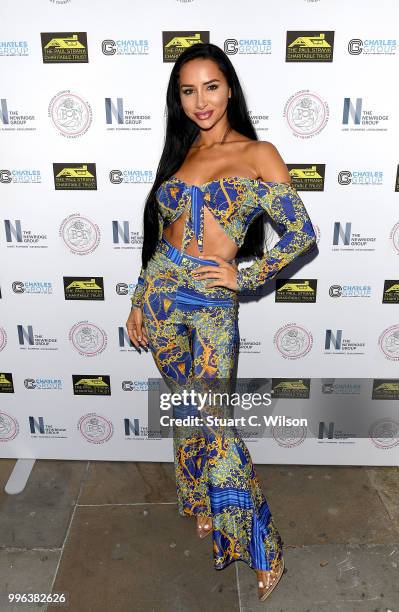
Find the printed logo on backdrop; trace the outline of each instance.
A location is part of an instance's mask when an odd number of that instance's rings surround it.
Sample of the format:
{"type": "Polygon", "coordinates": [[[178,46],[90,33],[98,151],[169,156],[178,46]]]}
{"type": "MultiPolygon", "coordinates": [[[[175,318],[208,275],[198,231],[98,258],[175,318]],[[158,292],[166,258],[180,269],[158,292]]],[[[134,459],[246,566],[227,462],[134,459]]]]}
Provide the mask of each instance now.
{"type": "Polygon", "coordinates": [[[137,352],[135,347],[131,340],[127,332],[126,327],[122,326],[118,326],[118,340],[120,352],[129,352],[133,351],[137,352]]]}
{"type": "Polygon", "coordinates": [[[105,100],[105,108],[107,131],[124,131],[133,130],[146,131],[151,129],[152,127],[147,123],[151,121],[151,115],[147,112],[137,112],[129,106],[125,109],[124,98],[119,97],[114,100],[107,97],[105,100]]]}
{"type": "Polygon", "coordinates": [[[248,111],[249,117],[252,123],[252,124],[257,131],[269,131],[269,127],[268,123],[270,119],[270,115],[260,114],[256,114],[251,110],[253,109],[248,109],[248,111]]]}
{"type": "Polygon", "coordinates": [[[329,296],[333,298],[371,298],[371,285],[343,284],[345,285],[338,284],[334,284],[329,286],[329,296]]]}
{"type": "Polygon", "coordinates": [[[87,32],[52,32],[50,33],[41,33],[41,39],[43,63],[88,63],[88,57],[87,32]]]}
{"type": "Polygon", "coordinates": [[[53,170],[55,189],[58,190],[97,190],[96,163],[53,163],[53,170]]]}
{"type": "Polygon", "coordinates": [[[337,329],[334,331],[330,329],[325,329],[325,336],[324,355],[364,355],[365,342],[359,341],[355,341],[348,337],[343,336],[343,329],[337,329]]]}
{"type": "Polygon", "coordinates": [[[286,164],[292,179],[292,186],[298,191],[324,191],[325,171],[325,164],[286,164]]]}
{"type": "Polygon", "coordinates": [[[32,294],[49,295],[53,294],[53,285],[51,281],[13,281],[11,286],[14,293],[19,294],[32,294]]]}
{"type": "Polygon", "coordinates": [[[343,127],[341,131],[351,132],[380,131],[387,131],[388,128],[386,127],[384,122],[389,121],[389,115],[367,108],[363,110],[363,98],[357,98],[353,100],[350,98],[344,98],[343,109],[343,115],[342,124],[345,125],[354,124],[347,127],[343,127]]]}
{"type": "Polygon", "coordinates": [[[60,225],[59,234],[65,244],[69,249],[71,253],[79,255],[87,255],[91,253],[98,247],[100,240],[100,231],[98,225],[93,221],[87,217],[83,216],[79,213],[73,213],[64,219],[60,225]]]}
{"type": "Polygon", "coordinates": [[[372,396],[372,400],[399,400],[399,379],[373,379],[372,396]]]}
{"type": "Polygon", "coordinates": [[[163,31],[162,34],[163,62],[175,62],[183,51],[194,44],[199,43],[210,43],[209,35],[209,31],[198,31],[163,31]]]}
{"type": "Polygon", "coordinates": [[[367,55],[397,55],[397,39],[354,39],[349,40],[348,47],[348,53],[352,55],[358,55],[362,54],[367,55]]]}
{"type": "Polygon", "coordinates": [[[18,435],[19,431],[19,424],[15,417],[10,415],[4,411],[0,411],[0,442],[9,442],[13,440],[18,435]]]}
{"type": "Polygon", "coordinates": [[[21,220],[17,219],[13,224],[10,220],[6,219],[4,221],[6,241],[8,243],[6,248],[48,248],[48,245],[43,243],[47,240],[47,234],[43,233],[36,233],[32,230],[28,229],[22,229],[22,225],[21,220]]]}
{"type": "Polygon", "coordinates": [[[327,395],[360,395],[361,391],[362,385],[358,383],[349,383],[335,382],[335,379],[328,380],[324,379],[321,379],[322,383],[321,388],[321,393],[327,395]]]}
{"type": "Polygon", "coordinates": [[[152,430],[146,425],[142,425],[139,418],[124,418],[123,421],[125,440],[135,441],[153,439],[157,439],[161,441],[162,437],[159,431],[152,430]]]}
{"type": "Polygon", "coordinates": [[[239,341],[239,354],[262,354],[262,342],[258,339],[249,338],[240,336],[239,341]]]}
{"type": "Polygon", "coordinates": [[[90,395],[111,396],[111,392],[110,375],[76,375],[72,374],[73,390],[74,395],[90,395]]]}
{"type": "Polygon", "coordinates": [[[107,346],[107,334],[102,328],[86,320],[87,321],[80,321],[72,327],[69,333],[69,340],[74,349],[82,356],[91,357],[101,354],[107,346]]]}
{"type": "Polygon", "coordinates": [[[275,347],[282,357],[289,359],[297,359],[305,357],[311,349],[313,344],[313,337],[311,332],[306,328],[295,323],[289,323],[279,328],[276,332],[273,339],[275,347]]]}
{"type": "Polygon", "coordinates": [[[317,279],[283,279],[279,278],[276,279],[275,302],[312,303],[316,303],[317,285],[317,279]]]}
{"type": "Polygon", "coordinates": [[[272,426],[272,437],[275,442],[280,446],[286,448],[293,448],[298,446],[304,442],[306,438],[307,434],[307,429],[305,426],[297,425],[290,426],[272,426]]]}
{"type": "Polygon", "coordinates": [[[130,168],[120,170],[116,169],[109,172],[109,179],[112,184],[119,184],[123,183],[128,184],[150,184],[154,182],[155,176],[152,170],[137,170],[130,168]]]}
{"type": "Polygon", "coordinates": [[[396,253],[399,254],[399,222],[397,222],[390,231],[389,238],[396,253]]]}
{"type": "Polygon", "coordinates": [[[336,444],[355,444],[356,441],[352,439],[357,437],[356,433],[342,430],[337,428],[335,422],[331,422],[327,423],[323,421],[319,421],[318,444],[327,444],[331,443],[336,444]]]}
{"type": "Polygon", "coordinates": [[[117,250],[132,249],[136,248],[138,249],[142,249],[143,241],[143,236],[139,231],[130,231],[130,225],[129,221],[121,221],[113,220],[112,224],[113,248],[117,250]]]}
{"type": "Polygon", "coordinates": [[[24,326],[21,324],[17,324],[17,328],[19,348],[22,350],[51,350],[53,351],[58,350],[58,338],[47,336],[42,333],[38,333],[34,332],[34,327],[31,325],[24,326]]]}
{"type": "Polygon", "coordinates": [[[399,361],[399,324],[395,324],[383,330],[378,339],[378,344],[385,357],[393,361],[399,361]]]}
{"type": "Polygon", "coordinates": [[[7,334],[4,328],[2,327],[0,327],[0,351],[1,351],[6,347],[7,343],[7,334]]]}
{"type": "Polygon", "coordinates": [[[10,57],[25,57],[30,55],[29,43],[25,40],[0,40],[0,58],[5,56],[10,57]]]}
{"type": "Polygon", "coordinates": [[[71,2],[71,0],[50,0],[50,2],[56,5],[62,5],[67,4],[71,2]]]}
{"type": "Polygon", "coordinates": [[[102,41],[101,46],[102,53],[107,56],[111,56],[116,55],[120,56],[141,55],[149,55],[149,43],[148,39],[106,39],[102,41]]]}
{"type": "Polygon", "coordinates": [[[338,184],[343,185],[365,185],[370,186],[383,184],[383,171],[361,170],[357,170],[351,171],[347,170],[343,170],[338,173],[338,184]]]}
{"type": "Polygon", "coordinates": [[[363,235],[359,232],[352,232],[352,222],[346,222],[345,225],[341,222],[335,220],[333,231],[333,245],[332,252],[345,251],[349,252],[354,251],[375,251],[375,247],[370,245],[376,242],[376,236],[371,236],[363,235]]]}
{"type": "Polygon", "coordinates": [[[283,115],[293,135],[302,138],[310,138],[319,134],[325,127],[328,121],[329,115],[329,108],[327,102],[321,98],[319,94],[305,90],[300,90],[291,96],[286,103],[284,108],[283,115]]]}
{"type": "Polygon", "coordinates": [[[286,42],[286,62],[333,62],[334,40],[334,31],[287,31],[286,42]]]}
{"type": "Polygon", "coordinates": [[[60,439],[67,438],[66,432],[66,428],[60,426],[54,425],[45,421],[44,417],[40,416],[39,417],[29,416],[29,428],[31,435],[31,439],[49,439],[56,438],[60,439]]]}
{"type": "Polygon", "coordinates": [[[93,301],[104,300],[104,284],[103,277],[80,277],[75,276],[73,277],[67,276],[69,277],[63,277],[64,292],[65,300],[88,300],[93,301]]]}
{"type": "Polygon", "coordinates": [[[79,95],[68,90],[63,90],[54,95],[50,102],[48,109],[48,115],[53,124],[60,134],[68,138],[76,138],[84,135],[90,127],[92,122],[92,110],[90,104],[79,95]]]}
{"type": "Polygon", "coordinates": [[[26,169],[0,169],[0,183],[6,184],[10,183],[17,184],[28,184],[26,183],[33,184],[37,183],[41,185],[42,181],[41,174],[40,170],[26,169]]]}
{"type": "Polygon", "coordinates": [[[0,372],[0,393],[14,393],[14,389],[13,378],[12,373],[10,373],[0,372]]]}
{"type": "Polygon", "coordinates": [[[251,37],[238,39],[232,38],[225,40],[223,46],[224,52],[228,55],[270,55],[272,52],[272,43],[271,39],[258,39],[251,37]]]}
{"type": "Polygon", "coordinates": [[[109,441],[114,432],[114,427],[111,421],[95,413],[90,413],[82,416],[77,425],[77,428],[85,440],[88,442],[96,444],[101,444],[109,441]]]}
{"type": "Polygon", "coordinates": [[[271,394],[273,399],[310,399],[310,390],[311,378],[272,378],[271,394]]]}
{"type": "Polygon", "coordinates": [[[0,131],[35,131],[37,127],[33,124],[36,120],[36,116],[32,113],[26,114],[25,112],[15,109],[12,105],[10,108],[7,98],[0,98],[0,131]]]}
{"type": "Polygon", "coordinates": [[[382,303],[389,304],[399,304],[399,278],[394,280],[384,280],[384,287],[383,292],[382,303]]]}
{"type": "Polygon", "coordinates": [[[395,420],[388,418],[381,418],[372,424],[369,430],[369,437],[376,447],[382,449],[389,449],[399,445],[399,423],[395,420]]]}
{"type": "Polygon", "coordinates": [[[122,391],[139,391],[143,392],[151,390],[159,390],[160,387],[159,382],[146,379],[147,380],[126,380],[122,381],[121,385],[122,391]]]}
{"type": "Polygon", "coordinates": [[[63,388],[62,380],[54,378],[28,378],[24,379],[24,389],[31,390],[42,390],[46,391],[55,390],[62,390],[63,388]]]}

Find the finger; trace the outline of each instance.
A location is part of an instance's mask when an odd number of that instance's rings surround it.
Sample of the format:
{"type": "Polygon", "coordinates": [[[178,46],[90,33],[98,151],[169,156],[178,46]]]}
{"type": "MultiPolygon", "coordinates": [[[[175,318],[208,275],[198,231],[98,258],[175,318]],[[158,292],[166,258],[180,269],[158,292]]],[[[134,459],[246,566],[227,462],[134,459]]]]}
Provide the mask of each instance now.
{"type": "Polygon", "coordinates": [[[203,272],[211,271],[216,270],[220,268],[220,266],[214,266],[208,265],[210,266],[203,265],[205,266],[200,266],[197,268],[191,271],[191,273],[194,277],[195,276],[203,272]]]}
{"type": "Polygon", "coordinates": [[[226,260],[221,257],[217,255],[207,255],[205,256],[200,256],[199,258],[203,257],[207,259],[216,261],[217,262],[226,263],[226,260]]]}
{"type": "Polygon", "coordinates": [[[128,333],[130,339],[134,346],[139,349],[140,347],[139,342],[137,336],[136,329],[136,325],[128,325],[130,326],[126,326],[128,333]]]}

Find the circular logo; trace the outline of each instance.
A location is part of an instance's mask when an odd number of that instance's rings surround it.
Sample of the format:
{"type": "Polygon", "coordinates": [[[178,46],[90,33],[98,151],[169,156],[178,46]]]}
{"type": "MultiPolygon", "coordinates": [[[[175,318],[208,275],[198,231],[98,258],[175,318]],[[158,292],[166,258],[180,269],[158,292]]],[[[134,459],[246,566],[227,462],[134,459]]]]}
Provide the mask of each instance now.
{"type": "Polygon", "coordinates": [[[305,441],[306,435],[306,427],[302,426],[274,426],[272,429],[272,435],[274,439],[278,445],[287,448],[291,448],[299,445],[305,441]]]}
{"type": "Polygon", "coordinates": [[[7,334],[4,328],[2,327],[0,327],[0,351],[4,349],[7,343],[7,334]]]}
{"type": "Polygon", "coordinates": [[[62,135],[71,138],[81,136],[86,133],[92,122],[92,111],[89,103],[80,96],[67,90],[55,94],[50,102],[48,112],[50,118],[55,126],[62,135]]]}
{"type": "Polygon", "coordinates": [[[386,358],[395,361],[399,360],[399,323],[384,330],[381,334],[378,340],[379,345],[386,358]]]}
{"type": "Polygon", "coordinates": [[[90,412],[89,414],[82,416],[77,425],[78,429],[84,438],[89,442],[96,444],[101,444],[108,441],[112,437],[114,428],[112,422],[99,415],[90,412]]]}
{"type": "Polygon", "coordinates": [[[369,432],[369,436],[372,442],[379,448],[389,449],[399,444],[399,423],[391,419],[383,418],[374,422],[370,427],[369,432]]]}
{"type": "Polygon", "coordinates": [[[390,239],[391,239],[394,250],[399,254],[399,222],[394,225],[389,235],[390,239]]]}
{"type": "Polygon", "coordinates": [[[278,329],[274,337],[274,343],[277,349],[283,357],[290,359],[296,359],[304,357],[311,349],[313,342],[313,338],[311,332],[301,326],[299,326],[294,323],[289,323],[278,329]]]}
{"type": "Polygon", "coordinates": [[[8,414],[4,412],[0,411],[0,442],[8,442],[12,440],[16,437],[19,432],[19,425],[15,418],[8,414]]]}
{"type": "Polygon", "coordinates": [[[93,324],[86,321],[82,321],[73,326],[69,334],[69,339],[75,349],[82,355],[90,357],[97,355],[103,352],[107,345],[107,336],[104,330],[93,324]]]}
{"type": "Polygon", "coordinates": [[[290,128],[294,134],[300,137],[307,138],[315,136],[321,132],[327,123],[329,115],[329,110],[327,102],[322,100],[319,95],[308,90],[301,90],[290,97],[285,106],[283,114],[290,128]]]}
{"type": "Polygon", "coordinates": [[[78,213],[70,215],[62,221],[59,232],[59,234],[72,253],[80,255],[86,255],[91,253],[97,248],[100,241],[100,231],[98,225],[88,218],[83,216],[78,213]]]}

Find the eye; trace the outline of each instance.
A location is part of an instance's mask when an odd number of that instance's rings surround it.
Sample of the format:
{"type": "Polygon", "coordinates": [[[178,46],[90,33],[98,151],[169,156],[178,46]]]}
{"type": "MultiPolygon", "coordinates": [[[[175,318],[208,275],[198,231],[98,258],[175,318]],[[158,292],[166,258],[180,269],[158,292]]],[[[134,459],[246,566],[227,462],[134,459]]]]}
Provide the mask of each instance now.
{"type": "Polygon", "coordinates": [[[193,91],[191,90],[193,89],[185,89],[187,90],[182,90],[183,92],[183,94],[188,94],[193,91]]]}
{"type": "Polygon", "coordinates": [[[213,85],[209,85],[209,88],[212,88],[217,89],[218,87],[218,85],[214,84],[213,85]]]}

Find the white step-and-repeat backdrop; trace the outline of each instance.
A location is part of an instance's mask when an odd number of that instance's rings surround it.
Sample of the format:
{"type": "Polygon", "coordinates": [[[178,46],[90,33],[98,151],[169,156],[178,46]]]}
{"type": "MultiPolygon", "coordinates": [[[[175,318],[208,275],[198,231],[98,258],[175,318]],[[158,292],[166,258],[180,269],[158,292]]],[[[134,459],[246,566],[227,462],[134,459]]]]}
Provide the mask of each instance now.
{"type": "Polygon", "coordinates": [[[284,272],[260,300],[241,302],[239,319],[241,339],[238,376],[270,379],[280,399],[278,414],[297,415],[307,407],[294,398],[310,399],[319,409],[317,432],[311,435],[303,428],[276,426],[267,437],[247,440],[254,460],[261,463],[399,464],[399,301],[398,104],[394,92],[398,67],[397,26],[399,14],[395,2],[286,0],[282,2],[185,0],[92,2],[72,0],[4,1],[0,29],[0,200],[1,204],[0,451],[2,457],[172,461],[172,440],[148,437],[147,400],[148,378],[159,376],[150,353],[137,353],[127,337],[125,325],[140,265],[144,200],[154,178],[164,138],[166,88],[173,62],[183,49],[199,41],[216,43],[228,54],[237,71],[259,139],[270,141],[278,148],[313,221],[318,237],[318,256],[305,258],[289,277],[284,272]],[[360,436],[344,422],[351,405],[359,418],[367,418],[365,436],[360,436]],[[332,403],[349,407],[333,416],[322,410],[332,403]]]}

